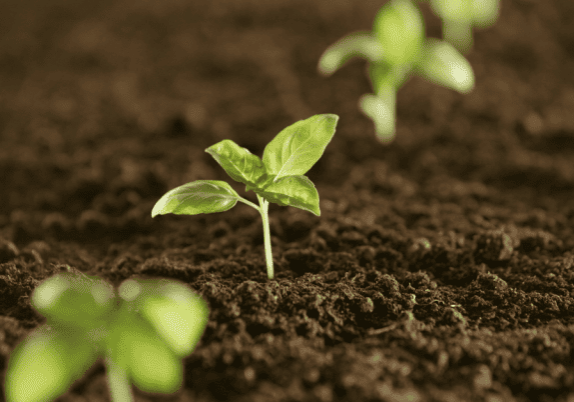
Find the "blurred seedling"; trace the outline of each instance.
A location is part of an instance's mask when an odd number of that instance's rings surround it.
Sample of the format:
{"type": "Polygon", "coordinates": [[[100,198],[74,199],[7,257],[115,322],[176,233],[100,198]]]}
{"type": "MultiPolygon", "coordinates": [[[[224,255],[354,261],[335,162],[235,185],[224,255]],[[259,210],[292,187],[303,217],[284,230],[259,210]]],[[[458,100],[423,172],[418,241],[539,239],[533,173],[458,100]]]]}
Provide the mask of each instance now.
{"type": "Polygon", "coordinates": [[[34,291],[31,298],[32,307],[46,317],[47,322],[36,330],[16,348],[9,359],[5,383],[5,395],[7,402],[31,402],[50,401],[60,396],[100,358],[104,359],[110,393],[114,402],[130,402],[134,401],[130,383],[147,392],[173,393],[181,387],[183,380],[183,370],[181,359],[193,351],[207,324],[209,312],[206,302],[182,283],[165,279],[156,280],[128,279],[119,286],[117,295],[112,285],[97,277],[89,276],[68,268],[68,272],[59,273],[43,281],[34,291]]]}
{"type": "Polygon", "coordinates": [[[492,25],[498,17],[500,5],[498,0],[430,0],[430,4],[434,13],[442,19],[443,23],[443,39],[453,45],[463,53],[467,53],[472,48],[473,44],[472,28],[474,26],[483,28],[492,25]]]}
{"type": "Polygon", "coordinates": [[[452,45],[447,42],[431,38],[425,38],[423,20],[419,10],[408,0],[392,0],[381,8],[376,16],[372,31],[359,31],[346,36],[328,48],[319,59],[318,71],[324,75],[331,75],[350,59],[357,56],[365,58],[368,62],[367,71],[375,94],[367,94],[360,97],[359,106],[363,113],[373,120],[378,139],[383,143],[390,143],[395,137],[396,103],[397,91],[411,75],[416,74],[432,82],[455,90],[461,93],[468,93],[474,88],[474,73],[468,61],[452,45]]]}

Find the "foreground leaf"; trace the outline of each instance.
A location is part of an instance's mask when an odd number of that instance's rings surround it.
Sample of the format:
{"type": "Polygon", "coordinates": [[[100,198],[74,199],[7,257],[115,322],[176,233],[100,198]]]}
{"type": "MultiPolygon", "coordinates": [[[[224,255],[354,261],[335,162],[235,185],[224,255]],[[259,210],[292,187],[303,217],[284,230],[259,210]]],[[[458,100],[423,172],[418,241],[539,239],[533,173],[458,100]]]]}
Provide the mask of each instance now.
{"type": "Polygon", "coordinates": [[[152,209],[152,217],[169,213],[178,214],[193,215],[203,213],[213,213],[226,211],[234,207],[240,197],[234,189],[227,183],[223,181],[213,180],[198,180],[178,187],[169,191],[161,197],[152,209]]]}
{"type": "Polygon", "coordinates": [[[310,212],[320,217],[319,199],[319,195],[313,183],[305,176],[300,175],[296,176],[290,176],[284,177],[276,181],[262,191],[255,191],[268,201],[283,206],[290,206],[302,209],[310,212]]]}
{"type": "Polygon", "coordinates": [[[143,316],[176,354],[184,357],[192,352],[202,335],[208,320],[209,312],[206,302],[185,285],[171,280],[156,280],[130,279],[125,281],[120,285],[119,292],[124,299],[133,303],[143,316]]]}
{"type": "Polygon", "coordinates": [[[320,159],[326,147],[333,137],[339,117],[333,114],[321,114],[297,122],[281,131],[265,148],[263,156],[263,162],[267,170],[268,174],[276,175],[276,180],[284,176],[303,175],[320,159]]]}
{"type": "Polygon", "coordinates": [[[35,331],[16,348],[9,359],[5,382],[5,390],[7,402],[28,402],[51,401],[65,393],[70,386],[78,379],[84,375],[87,370],[97,359],[97,351],[91,344],[78,333],[60,333],[44,325],[35,331]]]}
{"type": "Polygon", "coordinates": [[[141,318],[125,312],[118,315],[112,326],[109,336],[106,340],[109,356],[115,364],[126,372],[130,380],[140,389],[146,392],[154,392],[171,393],[177,391],[181,386],[183,379],[183,369],[181,361],[157,335],[151,325],[141,318]]]}
{"type": "Polygon", "coordinates": [[[112,285],[95,276],[81,275],[68,272],[63,272],[46,279],[35,289],[32,295],[32,305],[51,322],[87,328],[93,327],[99,318],[103,317],[113,309],[115,295],[112,285]]]}

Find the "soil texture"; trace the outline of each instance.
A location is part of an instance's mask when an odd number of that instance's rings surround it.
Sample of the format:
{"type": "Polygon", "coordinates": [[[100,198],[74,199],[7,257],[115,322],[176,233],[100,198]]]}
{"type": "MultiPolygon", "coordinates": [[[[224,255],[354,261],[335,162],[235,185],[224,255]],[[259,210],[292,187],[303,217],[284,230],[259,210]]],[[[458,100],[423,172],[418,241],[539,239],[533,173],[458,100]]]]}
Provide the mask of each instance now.
{"type": "MultiPolygon", "coordinates": [[[[209,323],[195,351],[184,360],[184,386],[173,395],[149,394],[134,388],[135,401],[254,402],[305,401],[332,402],[465,402],[574,402],[574,2],[570,0],[502,0],[499,20],[490,28],[474,30],[474,48],[467,55],[476,75],[476,88],[466,96],[413,76],[398,92],[396,140],[389,145],[377,142],[372,122],[357,109],[360,96],[372,92],[362,60],[353,60],[328,79],[318,74],[316,65],[325,48],[350,32],[369,29],[383,0],[128,0],[74,1],[6,0],[0,6],[0,371],[3,378],[10,353],[45,319],[31,307],[30,296],[41,281],[70,267],[118,285],[130,277],[170,278],[185,283],[209,302],[209,323]],[[307,174],[320,193],[321,216],[271,203],[269,211],[276,279],[267,280],[261,219],[258,212],[243,203],[224,213],[150,218],[153,205],[167,190],[198,179],[228,181],[239,194],[257,203],[254,194],[232,180],[204,149],[227,138],[259,155],[279,130],[320,112],[340,115],[336,134],[318,163],[307,174]]],[[[110,401],[104,365],[99,360],[58,402],[110,401]]],[[[441,21],[421,2],[428,37],[441,37],[441,21]]]]}

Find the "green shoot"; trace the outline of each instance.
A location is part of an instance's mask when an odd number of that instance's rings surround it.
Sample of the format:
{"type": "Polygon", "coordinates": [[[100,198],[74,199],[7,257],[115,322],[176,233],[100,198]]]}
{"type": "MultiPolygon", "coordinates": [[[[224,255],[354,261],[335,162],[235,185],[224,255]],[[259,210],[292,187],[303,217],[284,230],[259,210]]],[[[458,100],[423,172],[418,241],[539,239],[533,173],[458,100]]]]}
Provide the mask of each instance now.
{"type": "Polygon", "coordinates": [[[343,38],[328,48],[320,58],[318,69],[324,75],[331,75],[350,59],[357,56],[365,58],[368,63],[368,74],[375,93],[361,96],[359,107],[374,123],[377,136],[381,142],[388,143],[394,139],[396,114],[396,95],[398,90],[412,74],[417,74],[437,84],[445,86],[463,93],[468,93],[474,86],[474,73],[468,61],[451,45],[443,41],[425,38],[423,20],[419,10],[408,0],[392,0],[380,9],[375,19],[372,32],[355,32],[343,38]]]}
{"type": "Polygon", "coordinates": [[[431,7],[435,14],[442,18],[443,22],[443,39],[455,46],[461,52],[466,53],[473,47],[473,39],[471,30],[473,26],[484,27],[492,25],[498,17],[500,5],[498,0],[430,0],[431,7]]]}
{"type": "Polygon", "coordinates": [[[181,359],[193,351],[202,334],[207,323],[209,312],[206,303],[182,283],[165,279],[157,280],[128,279],[121,284],[116,295],[113,286],[99,278],[71,272],[68,266],[68,271],[48,278],[34,290],[31,300],[33,307],[47,318],[47,322],[35,331],[15,349],[8,363],[5,385],[5,395],[7,402],[33,402],[53,400],[61,395],[99,359],[103,358],[106,365],[110,392],[114,402],[133,402],[130,381],[145,392],[173,393],[182,386],[183,370],[181,359]]]}
{"type": "Polygon", "coordinates": [[[265,147],[262,159],[230,140],[224,140],[206,149],[223,168],[232,179],[246,185],[245,191],[254,190],[259,202],[259,206],[241,197],[227,182],[215,180],[199,180],[185,184],[167,192],[153,207],[152,216],[169,213],[188,215],[221,212],[231,209],[239,201],[256,209],[262,217],[265,253],[268,278],[273,280],[274,272],[268,214],[268,207],[270,202],[283,206],[293,206],[320,216],[319,195],[313,183],[304,175],[320,158],[335,132],[339,116],[331,114],[321,114],[299,121],[284,129],[265,147]]]}

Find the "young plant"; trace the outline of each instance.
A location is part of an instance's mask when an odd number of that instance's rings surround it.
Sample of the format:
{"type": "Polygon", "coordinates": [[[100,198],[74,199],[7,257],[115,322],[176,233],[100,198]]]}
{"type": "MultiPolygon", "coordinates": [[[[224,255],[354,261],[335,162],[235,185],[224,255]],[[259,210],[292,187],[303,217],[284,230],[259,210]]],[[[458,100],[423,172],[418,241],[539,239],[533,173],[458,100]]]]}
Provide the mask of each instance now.
{"type": "Polygon", "coordinates": [[[240,196],[227,182],[215,180],[199,180],[185,184],[167,192],[153,207],[152,216],[168,213],[190,215],[228,211],[239,201],[256,209],[262,217],[265,253],[268,278],[273,280],[274,272],[268,213],[268,207],[270,202],[283,206],[293,206],[320,216],[319,195],[313,183],[304,175],[320,158],[334,134],[339,117],[333,114],[321,114],[299,121],[284,129],[265,147],[262,159],[230,140],[224,140],[206,149],[223,168],[231,178],[246,185],[245,191],[254,190],[259,202],[259,206],[240,196]]]}
{"type": "Polygon", "coordinates": [[[451,45],[446,42],[430,38],[425,38],[423,19],[418,9],[408,0],[392,0],[381,8],[376,17],[372,32],[364,31],[355,32],[343,38],[328,48],[321,57],[318,66],[319,72],[325,75],[331,75],[352,57],[361,56],[368,60],[367,71],[375,93],[362,96],[359,103],[360,110],[374,121],[377,136],[381,142],[386,143],[394,140],[396,112],[395,108],[397,91],[412,74],[417,74],[433,82],[467,94],[474,86],[474,74],[469,62],[451,45]]]}
{"type": "Polygon", "coordinates": [[[443,38],[464,53],[468,52],[472,47],[473,43],[473,39],[471,30],[473,26],[484,27],[492,25],[498,17],[500,5],[498,0],[430,0],[431,7],[435,14],[442,18],[443,22],[443,38]]]}
{"type": "Polygon", "coordinates": [[[64,393],[80,377],[102,356],[106,365],[109,387],[113,402],[133,402],[130,381],[143,391],[152,392],[172,393],[181,387],[183,376],[182,358],[193,351],[205,328],[209,313],[206,303],[186,286],[179,282],[165,279],[157,280],[129,279],[120,284],[117,296],[112,285],[99,278],[72,272],[64,272],[51,277],[40,284],[33,292],[31,302],[35,309],[47,318],[47,322],[35,331],[15,349],[8,363],[5,384],[6,402],[33,402],[53,400],[64,393]]]}

